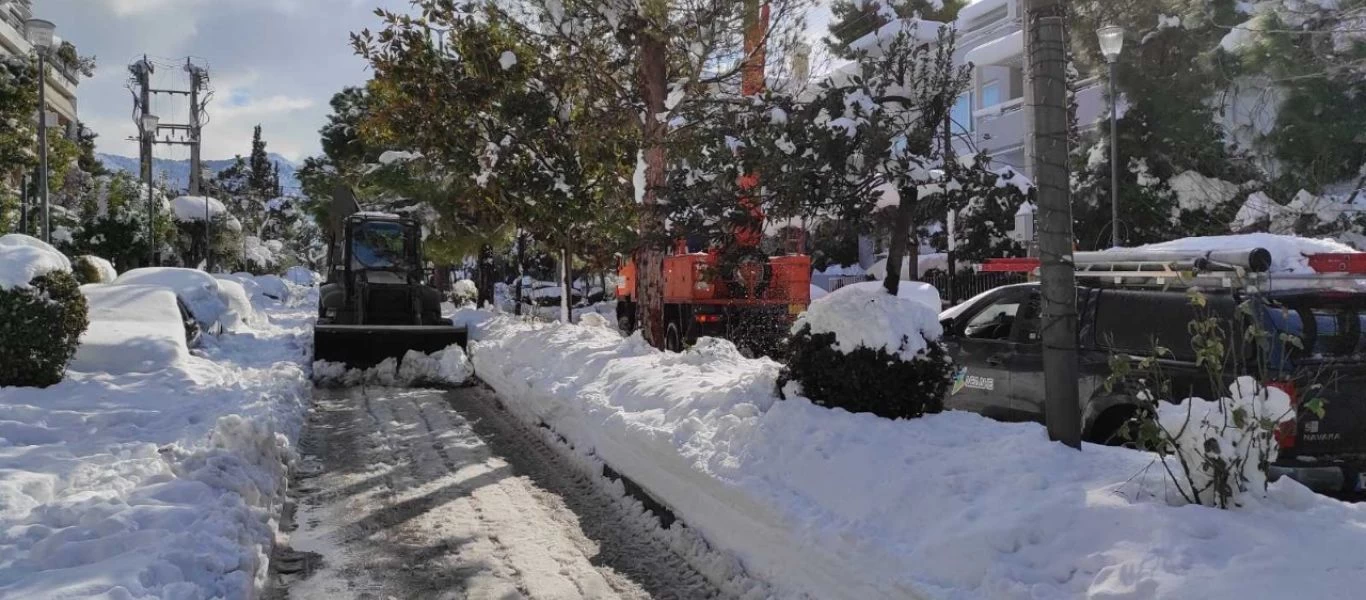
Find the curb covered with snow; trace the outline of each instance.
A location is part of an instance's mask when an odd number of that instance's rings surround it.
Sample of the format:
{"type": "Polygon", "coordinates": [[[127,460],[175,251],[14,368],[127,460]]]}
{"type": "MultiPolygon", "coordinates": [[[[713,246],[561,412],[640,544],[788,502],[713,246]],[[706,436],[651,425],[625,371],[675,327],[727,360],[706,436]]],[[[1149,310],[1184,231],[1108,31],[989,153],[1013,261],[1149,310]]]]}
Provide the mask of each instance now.
{"type": "Polygon", "coordinates": [[[1089,445],[1080,453],[1049,442],[1038,425],[997,423],[973,414],[951,412],[908,421],[893,421],[818,407],[803,399],[778,401],[772,392],[779,365],[765,359],[745,359],[727,342],[705,339],[684,354],[664,354],[602,326],[534,325],[499,316],[480,326],[471,351],[477,374],[497,391],[509,409],[527,421],[544,423],[582,452],[589,452],[660,500],[712,546],[740,558],[749,573],[775,586],[779,595],[824,598],[1018,598],[1277,597],[1352,598],[1366,585],[1366,509],[1317,496],[1288,480],[1274,483],[1268,496],[1234,511],[1171,504],[1159,469],[1147,453],[1089,445]]]}

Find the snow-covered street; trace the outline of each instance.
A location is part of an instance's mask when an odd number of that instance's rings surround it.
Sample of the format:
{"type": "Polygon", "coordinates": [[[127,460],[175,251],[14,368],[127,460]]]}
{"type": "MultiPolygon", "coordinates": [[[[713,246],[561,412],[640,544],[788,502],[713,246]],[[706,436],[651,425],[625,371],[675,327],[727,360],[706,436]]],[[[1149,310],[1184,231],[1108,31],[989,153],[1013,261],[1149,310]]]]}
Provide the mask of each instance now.
{"type": "Polygon", "coordinates": [[[448,392],[367,387],[318,391],[299,446],[304,456],[292,486],[295,530],[288,535],[289,550],[278,550],[274,598],[595,598],[718,598],[712,585],[654,537],[653,525],[598,488],[525,426],[503,411],[492,393],[476,386],[448,392]]]}

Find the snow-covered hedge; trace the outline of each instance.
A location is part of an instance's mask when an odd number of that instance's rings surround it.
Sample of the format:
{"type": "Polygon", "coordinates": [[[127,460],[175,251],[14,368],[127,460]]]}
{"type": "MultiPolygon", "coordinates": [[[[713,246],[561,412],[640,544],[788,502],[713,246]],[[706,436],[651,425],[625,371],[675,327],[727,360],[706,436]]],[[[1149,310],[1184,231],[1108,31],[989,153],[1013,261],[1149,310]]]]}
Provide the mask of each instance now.
{"type": "Polygon", "coordinates": [[[787,344],[786,363],[781,382],[794,382],[799,385],[791,390],[823,406],[843,408],[852,412],[867,412],[889,418],[915,418],[927,412],[939,412],[950,382],[950,361],[938,340],[942,334],[936,310],[925,302],[890,295],[877,283],[847,286],[815,301],[794,324],[787,344]]]}
{"type": "Polygon", "coordinates": [[[88,325],[88,307],[71,272],[70,261],[53,247],[32,237],[20,234],[0,236],[0,386],[48,386],[61,381],[67,364],[75,353],[79,337],[88,325]]]}

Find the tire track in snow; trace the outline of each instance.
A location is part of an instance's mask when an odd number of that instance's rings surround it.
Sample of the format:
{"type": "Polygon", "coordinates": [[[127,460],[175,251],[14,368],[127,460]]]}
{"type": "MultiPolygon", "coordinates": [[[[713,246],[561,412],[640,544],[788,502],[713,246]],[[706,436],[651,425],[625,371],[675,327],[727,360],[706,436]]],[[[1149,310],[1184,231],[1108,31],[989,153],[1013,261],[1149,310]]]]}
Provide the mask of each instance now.
{"type": "Polygon", "coordinates": [[[290,535],[289,546],[303,555],[316,554],[299,573],[276,576],[288,580],[267,597],[344,599],[349,598],[717,598],[721,595],[684,561],[649,534],[636,514],[629,514],[541,440],[500,408],[490,392],[475,387],[452,391],[354,388],[318,391],[300,446],[313,468],[303,470],[295,482],[297,530],[290,535]]]}

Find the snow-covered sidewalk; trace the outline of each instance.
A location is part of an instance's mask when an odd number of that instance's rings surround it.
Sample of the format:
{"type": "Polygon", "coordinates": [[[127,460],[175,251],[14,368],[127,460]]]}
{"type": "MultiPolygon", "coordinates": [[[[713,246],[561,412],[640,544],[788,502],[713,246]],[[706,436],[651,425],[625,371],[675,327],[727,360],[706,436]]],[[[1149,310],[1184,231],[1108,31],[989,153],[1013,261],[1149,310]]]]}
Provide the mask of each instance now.
{"type": "Polygon", "coordinates": [[[267,311],[271,321],[229,335],[205,336],[204,347],[164,368],[145,373],[69,372],[64,382],[46,389],[0,388],[0,598],[249,598],[263,585],[292,443],[299,431],[310,385],[303,364],[308,352],[310,305],[295,308],[277,307],[267,311]]]}
{"type": "Polygon", "coordinates": [[[957,411],[902,422],[818,407],[804,399],[777,400],[774,388],[780,365],[765,359],[745,359],[727,342],[705,338],[683,354],[661,353],[596,321],[585,325],[533,324],[498,316],[476,327],[471,355],[478,376],[495,388],[511,411],[530,423],[545,423],[583,455],[580,465],[607,465],[646,489],[715,548],[738,556],[750,574],[773,585],[779,596],[831,599],[928,598],[1357,598],[1366,583],[1366,507],[1317,496],[1289,479],[1273,484],[1268,495],[1233,511],[1179,505],[1151,455],[1133,450],[1087,445],[1080,453],[1049,441],[1040,425],[1001,423],[957,411]]]}

